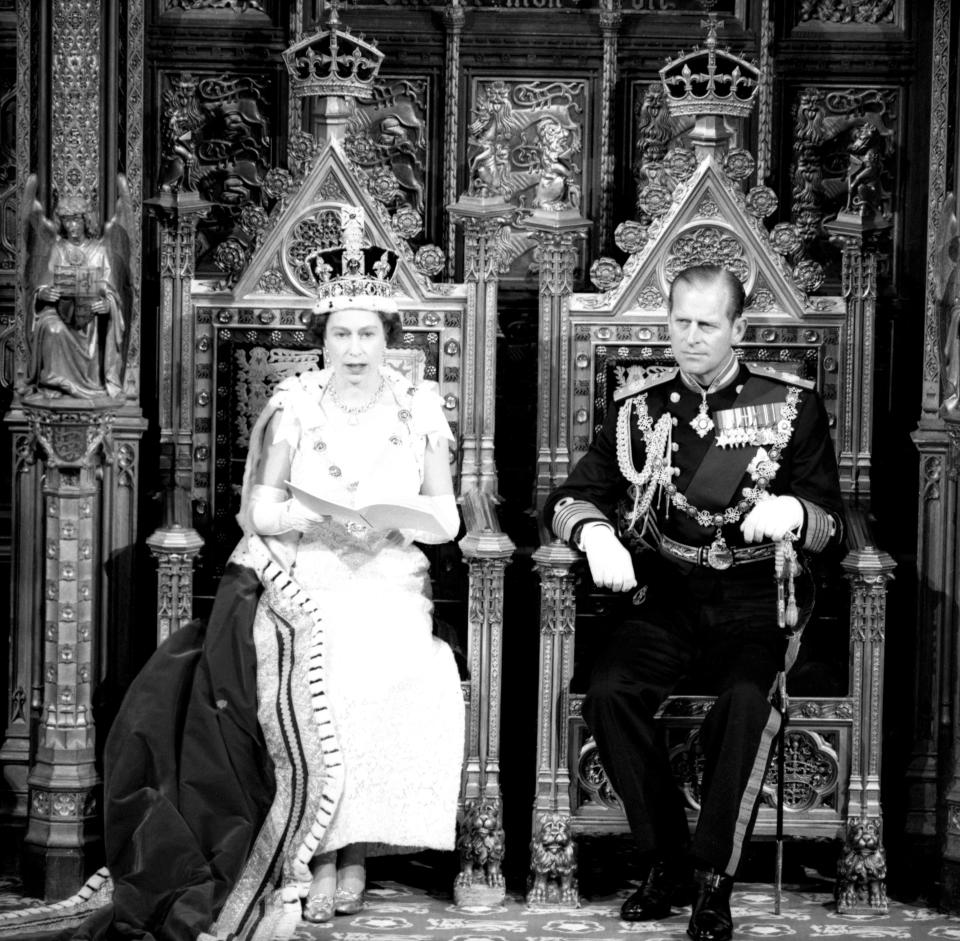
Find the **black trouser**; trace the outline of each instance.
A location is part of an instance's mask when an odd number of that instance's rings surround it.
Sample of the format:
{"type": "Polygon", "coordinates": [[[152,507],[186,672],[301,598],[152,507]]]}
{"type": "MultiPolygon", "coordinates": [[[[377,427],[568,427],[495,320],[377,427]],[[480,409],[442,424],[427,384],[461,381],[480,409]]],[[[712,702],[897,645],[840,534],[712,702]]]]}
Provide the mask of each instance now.
{"type": "MultiPolygon", "coordinates": [[[[597,742],[601,761],[624,807],[641,853],[670,858],[690,850],[695,860],[733,876],[753,824],[762,783],[781,717],[770,701],[770,693],[784,658],[786,639],[776,624],[776,595],[772,559],[738,566],[724,572],[686,566],[687,572],[669,562],[644,558],[642,565],[649,578],[646,599],[626,614],[596,661],[582,713],[597,742]],[[680,679],[696,666],[710,681],[717,699],[702,723],[699,740],[703,761],[700,815],[691,846],[681,793],[674,780],[665,744],[653,715],[680,679]]],[[[798,601],[810,603],[810,582],[806,575],[797,580],[798,601]]]]}

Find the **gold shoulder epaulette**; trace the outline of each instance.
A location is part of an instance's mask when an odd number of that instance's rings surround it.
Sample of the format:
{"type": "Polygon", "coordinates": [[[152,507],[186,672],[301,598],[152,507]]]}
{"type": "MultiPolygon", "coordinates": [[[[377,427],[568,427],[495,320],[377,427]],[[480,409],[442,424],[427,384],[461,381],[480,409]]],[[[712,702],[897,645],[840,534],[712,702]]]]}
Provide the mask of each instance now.
{"type": "Polygon", "coordinates": [[[657,385],[662,384],[672,379],[677,375],[678,367],[672,367],[662,372],[652,375],[641,381],[628,383],[616,390],[613,396],[614,401],[620,401],[626,398],[643,392],[657,385]]]}
{"type": "Polygon", "coordinates": [[[749,364],[748,368],[753,373],[770,379],[810,390],[816,390],[816,385],[815,381],[802,378],[794,374],[763,365],[749,364]]]}

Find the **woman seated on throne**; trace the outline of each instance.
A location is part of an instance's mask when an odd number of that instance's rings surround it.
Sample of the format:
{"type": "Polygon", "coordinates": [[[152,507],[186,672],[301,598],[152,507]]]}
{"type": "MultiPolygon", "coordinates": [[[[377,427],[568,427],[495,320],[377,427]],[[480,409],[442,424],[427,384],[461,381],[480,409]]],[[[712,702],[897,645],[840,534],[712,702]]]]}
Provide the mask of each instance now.
{"type": "Polygon", "coordinates": [[[407,379],[381,362],[388,344],[401,330],[383,266],[364,265],[359,235],[344,224],[345,248],[316,261],[321,278],[312,330],[323,347],[324,369],[282,381],[255,425],[246,467],[239,519],[245,535],[227,565],[208,625],[183,628],[160,648],[133,684],[107,743],[105,796],[106,848],[114,886],[113,905],[88,921],[74,938],[269,939],[289,937],[300,921],[322,922],[362,908],[366,856],[425,848],[453,849],[463,747],[463,701],[452,651],[433,635],[428,560],[413,542],[444,542],[456,537],[459,525],[448,460],[450,433],[433,383],[411,387],[407,379]],[[368,526],[347,510],[385,503],[406,526],[368,526]]]}

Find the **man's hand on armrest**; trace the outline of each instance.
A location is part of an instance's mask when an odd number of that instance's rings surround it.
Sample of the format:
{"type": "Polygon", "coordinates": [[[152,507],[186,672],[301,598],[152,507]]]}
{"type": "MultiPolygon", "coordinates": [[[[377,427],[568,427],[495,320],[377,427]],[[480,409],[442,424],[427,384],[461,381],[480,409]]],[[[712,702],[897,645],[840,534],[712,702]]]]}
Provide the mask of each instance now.
{"type": "Polygon", "coordinates": [[[768,540],[781,540],[790,532],[798,533],[804,522],[804,508],[798,499],[792,496],[768,496],[758,502],[747,515],[741,524],[745,542],[762,542],[768,540]]]}
{"type": "Polygon", "coordinates": [[[584,524],[579,532],[578,546],[586,555],[594,583],[599,587],[609,588],[614,591],[627,591],[635,588],[637,584],[631,556],[617,536],[613,528],[609,523],[592,521],[584,524]]]}

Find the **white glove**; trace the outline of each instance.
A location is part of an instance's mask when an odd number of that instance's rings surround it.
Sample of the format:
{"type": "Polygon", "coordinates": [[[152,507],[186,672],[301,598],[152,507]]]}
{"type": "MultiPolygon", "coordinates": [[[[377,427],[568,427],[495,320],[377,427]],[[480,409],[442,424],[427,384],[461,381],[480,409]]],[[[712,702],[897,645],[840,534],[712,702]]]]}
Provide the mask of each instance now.
{"type": "Polygon", "coordinates": [[[456,500],[453,493],[430,496],[426,495],[418,495],[417,502],[421,508],[432,514],[436,518],[447,535],[446,540],[433,533],[411,529],[403,529],[398,531],[402,537],[405,545],[414,541],[426,544],[440,544],[455,539],[460,529],[460,518],[457,508],[456,500]]]}
{"type": "Polygon", "coordinates": [[[580,529],[579,544],[586,555],[594,583],[599,587],[605,587],[615,591],[629,591],[637,586],[631,555],[623,545],[610,525],[602,522],[588,522],[580,529]]]}
{"type": "Polygon", "coordinates": [[[804,513],[803,506],[797,498],[790,496],[769,496],[759,501],[740,524],[746,543],[781,540],[790,532],[797,534],[804,521],[804,513]]]}
{"type": "Polygon", "coordinates": [[[308,534],[330,518],[318,516],[307,509],[293,499],[288,499],[286,490],[265,485],[254,485],[251,491],[250,504],[250,518],[254,531],[261,535],[279,535],[294,531],[308,534]]]}

